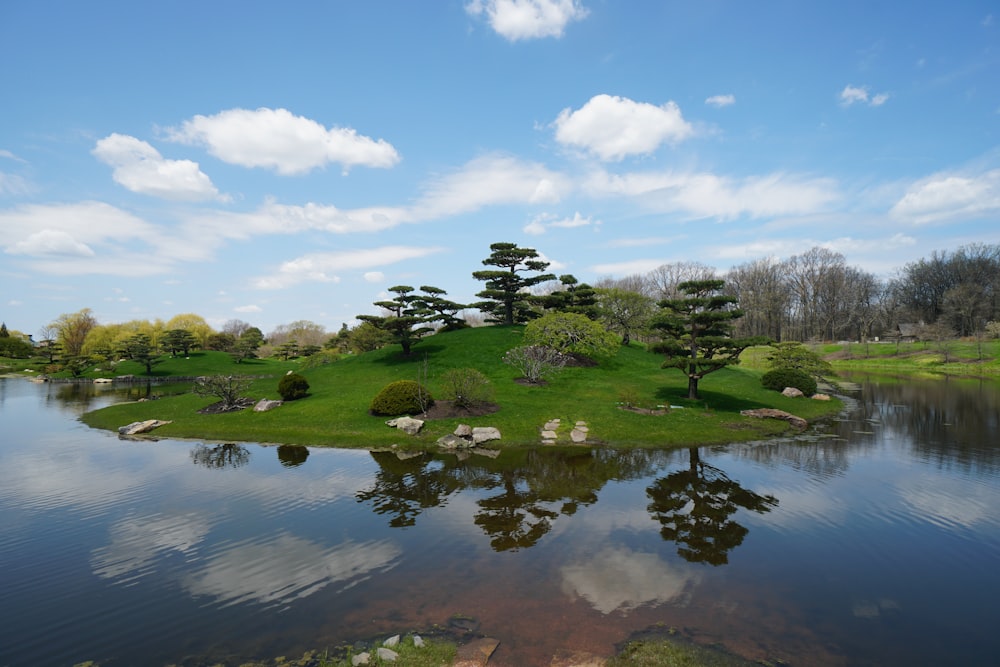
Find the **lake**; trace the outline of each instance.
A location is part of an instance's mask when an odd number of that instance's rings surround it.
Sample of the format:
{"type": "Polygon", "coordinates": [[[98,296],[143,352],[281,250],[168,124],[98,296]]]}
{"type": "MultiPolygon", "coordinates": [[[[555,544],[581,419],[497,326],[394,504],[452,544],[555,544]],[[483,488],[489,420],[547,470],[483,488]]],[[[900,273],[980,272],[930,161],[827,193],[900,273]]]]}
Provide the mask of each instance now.
{"type": "Polygon", "coordinates": [[[853,378],[860,386],[842,416],[785,440],[669,451],[538,448],[459,457],[174,440],[126,440],[79,423],[82,412],[143,394],[148,390],[0,380],[0,666],[70,665],[90,659],[105,667],[128,665],[207,665],[281,656],[448,623],[455,614],[474,619],[478,632],[501,641],[491,665],[548,665],[553,655],[566,648],[611,656],[617,644],[646,628],[674,628],[684,639],[721,646],[745,658],[800,665],[992,665],[1000,663],[1000,387],[996,380],[853,378]]]}

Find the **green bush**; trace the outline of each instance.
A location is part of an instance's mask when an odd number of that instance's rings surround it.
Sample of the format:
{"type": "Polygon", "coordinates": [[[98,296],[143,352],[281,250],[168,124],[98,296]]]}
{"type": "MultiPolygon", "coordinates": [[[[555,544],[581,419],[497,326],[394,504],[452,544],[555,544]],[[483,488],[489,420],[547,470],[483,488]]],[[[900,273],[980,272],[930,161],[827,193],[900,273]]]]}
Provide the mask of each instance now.
{"type": "Polygon", "coordinates": [[[450,400],[455,407],[464,408],[471,408],[481,405],[492,403],[494,399],[494,392],[489,380],[484,374],[474,368],[459,368],[449,370],[443,374],[442,379],[443,388],[442,392],[444,400],[450,400]]]}
{"type": "Polygon", "coordinates": [[[296,373],[289,373],[282,377],[278,385],[278,391],[284,401],[292,401],[307,396],[309,388],[309,384],[305,377],[296,373]]]}
{"type": "Polygon", "coordinates": [[[369,408],[370,414],[387,416],[410,415],[422,413],[434,402],[428,390],[416,381],[408,380],[399,380],[386,385],[373,399],[369,408]]]}
{"type": "Polygon", "coordinates": [[[782,391],[787,387],[793,387],[798,389],[808,396],[810,396],[816,393],[817,383],[815,379],[807,373],[801,370],[790,368],[780,368],[765,373],[761,378],[761,382],[764,387],[776,391],[782,391]]]}

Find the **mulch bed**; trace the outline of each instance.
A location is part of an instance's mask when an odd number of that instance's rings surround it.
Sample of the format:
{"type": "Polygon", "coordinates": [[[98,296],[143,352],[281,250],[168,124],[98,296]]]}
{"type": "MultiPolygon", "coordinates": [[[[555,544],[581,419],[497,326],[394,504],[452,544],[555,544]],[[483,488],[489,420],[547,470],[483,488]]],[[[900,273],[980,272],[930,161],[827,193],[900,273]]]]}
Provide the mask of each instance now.
{"type": "Polygon", "coordinates": [[[472,417],[482,416],[495,413],[500,409],[500,406],[494,403],[483,403],[467,408],[457,407],[453,405],[451,401],[442,400],[438,400],[429,408],[425,414],[416,417],[427,420],[472,417]]]}
{"type": "Polygon", "coordinates": [[[212,404],[199,410],[198,413],[203,414],[220,414],[228,412],[238,411],[255,405],[256,400],[248,398],[240,398],[234,406],[225,407],[222,401],[212,404]]]}

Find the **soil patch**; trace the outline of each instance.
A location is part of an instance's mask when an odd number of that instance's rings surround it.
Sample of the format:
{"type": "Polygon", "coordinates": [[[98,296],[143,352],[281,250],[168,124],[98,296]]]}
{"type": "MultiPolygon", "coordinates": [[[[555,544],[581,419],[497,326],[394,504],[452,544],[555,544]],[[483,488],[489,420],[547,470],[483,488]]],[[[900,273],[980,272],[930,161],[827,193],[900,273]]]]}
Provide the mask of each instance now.
{"type": "Polygon", "coordinates": [[[450,401],[442,400],[438,400],[423,414],[418,417],[428,420],[471,417],[475,417],[493,414],[499,410],[500,406],[494,403],[483,403],[468,407],[457,407],[450,401]]]}
{"type": "Polygon", "coordinates": [[[257,402],[253,399],[247,398],[240,398],[234,406],[226,407],[222,401],[210,405],[199,410],[198,413],[203,414],[220,414],[242,410],[252,406],[257,402]]]}
{"type": "Polygon", "coordinates": [[[619,409],[625,411],[633,412],[639,414],[659,416],[669,414],[670,410],[666,408],[649,409],[632,406],[620,406],[619,409]]]}

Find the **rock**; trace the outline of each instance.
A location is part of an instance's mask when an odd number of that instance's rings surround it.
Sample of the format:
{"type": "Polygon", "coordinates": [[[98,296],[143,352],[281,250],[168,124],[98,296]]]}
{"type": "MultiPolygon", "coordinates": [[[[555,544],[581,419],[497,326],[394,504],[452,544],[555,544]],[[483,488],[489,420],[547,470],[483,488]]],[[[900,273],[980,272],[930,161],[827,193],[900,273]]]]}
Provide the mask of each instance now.
{"type": "Polygon", "coordinates": [[[283,401],[277,400],[261,399],[253,408],[253,412],[265,412],[274,409],[283,405],[283,401]]]}
{"type": "Polygon", "coordinates": [[[494,427],[476,427],[472,429],[472,437],[473,443],[478,444],[489,441],[501,439],[501,435],[498,429],[494,427]]]}
{"type": "Polygon", "coordinates": [[[491,638],[481,638],[458,647],[457,655],[453,663],[453,667],[484,667],[488,662],[490,657],[499,645],[499,641],[491,638]]]}
{"type": "Polygon", "coordinates": [[[109,378],[95,378],[92,383],[99,384],[108,384],[113,382],[113,380],[109,378]]]}
{"type": "Polygon", "coordinates": [[[424,640],[418,635],[413,635],[413,643],[416,648],[424,648],[425,644],[424,640]]]}
{"type": "Polygon", "coordinates": [[[544,425],[543,429],[547,431],[554,431],[558,429],[560,425],[560,419],[551,420],[544,425]]]}
{"type": "Polygon", "coordinates": [[[818,393],[816,394],[815,394],[811,397],[813,400],[830,401],[831,399],[830,395],[818,393]]]}
{"type": "Polygon", "coordinates": [[[351,661],[352,666],[356,667],[362,665],[366,665],[370,664],[370,654],[367,652],[363,652],[352,656],[351,661]]]}
{"type": "Polygon", "coordinates": [[[802,391],[796,388],[792,387],[787,387],[783,389],[782,394],[787,397],[794,398],[803,397],[804,395],[802,391]]]}
{"type": "Polygon", "coordinates": [[[400,639],[400,635],[397,634],[387,639],[383,642],[383,646],[390,648],[394,648],[399,645],[400,639]]]}
{"type": "Polygon", "coordinates": [[[541,433],[541,438],[544,439],[554,440],[558,437],[554,430],[543,430],[541,433]]]}
{"type": "Polygon", "coordinates": [[[762,418],[770,418],[781,419],[787,421],[794,427],[801,430],[806,428],[808,424],[805,419],[796,416],[781,410],[766,408],[743,410],[740,414],[744,416],[762,418]]]}
{"type": "Polygon", "coordinates": [[[124,435],[135,435],[145,433],[172,422],[153,419],[138,422],[134,422],[118,429],[119,434],[124,435]]]}
{"type": "Polygon", "coordinates": [[[560,650],[553,658],[548,667],[604,667],[606,659],[591,653],[583,651],[567,650],[560,650]]]}
{"type": "Polygon", "coordinates": [[[424,424],[424,421],[416,419],[407,416],[393,419],[386,422],[387,425],[401,430],[410,435],[416,435],[420,431],[424,424]]]}
{"type": "Polygon", "coordinates": [[[383,661],[392,662],[396,661],[400,655],[398,653],[388,648],[383,647],[379,647],[376,652],[378,659],[383,661]]]}
{"type": "Polygon", "coordinates": [[[464,449],[472,446],[472,441],[455,435],[450,434],[437,439],[437,446],[448,449],[464,449]]]}
{"type": "Polygon", "coordinates": [[[581,443],[586,441],[587,437],[587,432],[579,428],[574,428],[570,434],[570,438],[572,442],[577,443],[581,443]]]}
{"type": "Polygon", "coordinates": [[[472,434],[472,427],[466,424],[459,424],[454,431],[454,435],[463,438],[471,438],[472,434]]]}

